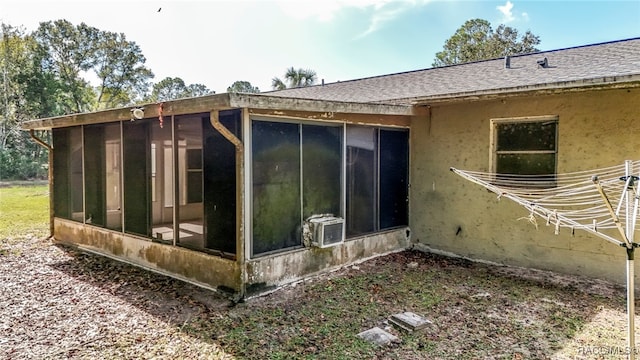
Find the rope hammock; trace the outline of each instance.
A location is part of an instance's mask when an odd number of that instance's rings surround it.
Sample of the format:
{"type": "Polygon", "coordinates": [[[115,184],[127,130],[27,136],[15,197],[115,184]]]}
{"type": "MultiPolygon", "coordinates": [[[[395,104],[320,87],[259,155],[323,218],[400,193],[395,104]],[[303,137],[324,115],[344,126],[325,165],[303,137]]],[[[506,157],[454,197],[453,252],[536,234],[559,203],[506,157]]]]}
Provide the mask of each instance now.
{"type": "Polygon", "coordinates": [[[524,206],[531,214],[526,218],[538,228],[537,218],[543,219],[547,225],[554,226],[557,235],[561,228],[568,228],[573,236],[576,229],[586,231],[608,241],[626,248],[627,264],[628,359],[635,360],[635,330],[634,319],[635,315],[634,294],[634,249],[640,245],[634,242],[636,223],[640,218],[639,210],[640,196],[640,161],[627,160],[624,164],[595,170],[551,175],[526,175],[500,174],[460,170],[451,168],[453,172],[472,182],[480,185],[497,194],[499,198],[507,198],[524,206]]]}

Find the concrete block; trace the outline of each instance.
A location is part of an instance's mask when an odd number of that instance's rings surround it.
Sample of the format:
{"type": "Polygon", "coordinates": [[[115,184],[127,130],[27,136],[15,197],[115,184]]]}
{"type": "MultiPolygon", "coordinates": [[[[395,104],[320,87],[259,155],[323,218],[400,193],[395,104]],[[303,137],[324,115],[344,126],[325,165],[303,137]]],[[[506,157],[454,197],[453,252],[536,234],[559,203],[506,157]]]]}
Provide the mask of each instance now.
{"type": "Polygon", "coordinates": [[[383,330],[378,327],[373,328],[362,332],[356,335],[367,341],[372,342],[380,346],[385,346],[393,342],[400,341],[397,337],[383,330]]]}
{"type": "Polygon", "coordinates": [[[425,318],[421,316],[411,312],[405,312],[392,315],[390,319],[391,323],[402,330],[410,332],[421,330],[433,323],[425,318]]]}

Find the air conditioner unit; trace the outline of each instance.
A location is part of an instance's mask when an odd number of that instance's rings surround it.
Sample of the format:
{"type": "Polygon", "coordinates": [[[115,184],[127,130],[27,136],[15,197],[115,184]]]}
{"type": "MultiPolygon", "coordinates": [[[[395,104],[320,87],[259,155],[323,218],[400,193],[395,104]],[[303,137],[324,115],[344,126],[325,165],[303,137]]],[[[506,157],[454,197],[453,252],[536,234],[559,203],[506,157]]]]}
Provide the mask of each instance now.
{"type": "Polygon", "coordinates": [[[315,218],[309,220],[313,225],[313,236],[312,245],[323,248],[334,246],[343,243],[345,236],[344,219],[330,216],[315,218]]]}

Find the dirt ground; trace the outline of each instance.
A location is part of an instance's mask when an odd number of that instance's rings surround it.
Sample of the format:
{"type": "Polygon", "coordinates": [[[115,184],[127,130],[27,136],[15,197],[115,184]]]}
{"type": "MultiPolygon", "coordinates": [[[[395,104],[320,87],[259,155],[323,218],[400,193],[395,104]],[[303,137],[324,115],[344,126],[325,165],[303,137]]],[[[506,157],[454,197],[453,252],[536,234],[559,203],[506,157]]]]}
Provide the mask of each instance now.
{"type": "Polygon", "coordinates": [[[624,288],[611,283],[527,269],[486,265],[411,251],[393,254],[350,267],[281,289],[269,295],[238,304],[210,291],[108,259],[86,254],[26,234],[22,239],[4,239],[0,244],[0,359],[141,359],[331,358],[416,359],[426,358],[445,359],[472,358],[503,359],[622,359],[626,334],[624,288]],[[390,327],[385,316],[402,311],[421,313],[435,324],[420,334],[405,334],[390,327]],[[358,341],[353,334],[375,326],[384,327],[402,340],[385,348],[373,347],[358,341]],[[309,307],[319,301],[327,305],[309,307]],[[340,303],[335,308],[328,299],[340,303]]]}

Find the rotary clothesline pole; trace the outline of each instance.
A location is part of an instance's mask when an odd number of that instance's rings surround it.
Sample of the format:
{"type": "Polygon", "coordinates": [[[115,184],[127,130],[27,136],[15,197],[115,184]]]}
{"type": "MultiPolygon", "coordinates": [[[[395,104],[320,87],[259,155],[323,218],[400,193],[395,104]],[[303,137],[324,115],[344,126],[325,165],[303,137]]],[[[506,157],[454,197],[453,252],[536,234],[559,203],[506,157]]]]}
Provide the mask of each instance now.
{"type": "Polygon", "coordinates": [[[625,163],[625,176],[619,179],[625,181],[619,203],[615,212],[597,176],[593,176],[592,180],[597,188],[624,242],[620,245],[625,247],[627,258],[626,264],[627,300],[627,312],[628,344],[627,351],[629,360],[635,360],[635,354],[636,350],[635,341],[635,287],[634,264],[634,256],[635,248],[639,245],[634,243],[634,239],[635,223],[638,211],[638,206],[640,198],[640,185],[637,189],[635,194],[633,194],[634,182],[639,179],[632,174],[632,162],[627,160],[625,163]],[[624,230],[619,219],[619,215],[623,202],[625,205],[625,225],[624,230]]]}
{"type": "Polygon", "coordinates": [[[628,325],[629,359],[634,360],[636,348],[635,343],[635,326],[634,321],[635,317],[634,264],[634,250],[637,245],[634,241],[635,223],[638,211],[638,207],[640,198],[640,185],[636,189],[636,193],[634,194],[628,190],[633,190],[633,182],[639,179],[632,174],[631,162],[627,161],[625,165],[626,173],[626,185],[624,189],[625,193],[626,207],[625,206],[626,218],[627,252],[627,280],[628,284],[627,289],[628,302],[627,306],[628,318],[628,325]],[[630,195],[634,195],[632,217],[630,215],[632,200],[630,195]]]}
{"type": "Polygon", "coordinates": [[[560,226],[570,227],[573,234],[574,228],[578,228],[625,248],[627,256],[626,268],[627,282],[628,346],[626,350],[629,360],[635,360],[636,347],[635,342],[635,314],[634,257],[635,248],[640,246],[633,240],[640,209],[640,174],[633,176],[634,167],[640,170],[640,162],[627,160],[623,166],[617,166],[591,171],[584,171],[553,176],[557,181],[550,185],[546,176],[533,177],[508,174],[497,174],[463,171],[454,168],[450,170],[468,180],[480,185],[497,194],[499,199],[505,197],[522,205],[531,211],[531,217],[537,215],[547,219],[547,226],[554,218],[557,234],[560,226]],[[603,230],[615,228],[620,232],[618,238],[603,230]],[[603,177],[593,176],[590,181],[584,178],[588,173],[597,174],[598,170],[603,177]],[[618,201],[615,209],[610,201],[610,196],[618,201]],[[624,171],[625,176],[618,176],[624,171]],[[592,216],[585,217],[586,213],[592,216]],[[625,181],[621,186],[620,181],[625,181]],[[605,191],[609,191],[609,197],[605,191]],[[590,183],[594,185],[585,186],[590,183]],[[625,222],[624,227],[621,220],[625,222]],[[619,199],[615,198],[619,194],[619,199]]]}

